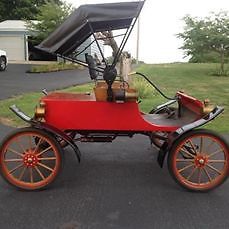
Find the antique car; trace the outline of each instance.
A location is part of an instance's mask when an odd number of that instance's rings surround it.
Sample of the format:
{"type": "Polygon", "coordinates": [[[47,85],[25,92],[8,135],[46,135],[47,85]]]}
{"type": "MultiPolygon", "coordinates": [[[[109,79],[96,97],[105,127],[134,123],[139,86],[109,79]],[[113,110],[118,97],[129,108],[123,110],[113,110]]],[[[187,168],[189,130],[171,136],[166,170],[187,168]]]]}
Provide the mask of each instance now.
{"type": "Polygon", "coordinates": [[[152,143],[158,148],[158,162],[161,168],[168,153],[167,159],[169,171],[176,182],[187,190],[198,191],[209,191],[219,186],[227,179],[229,162],[229,150],[227,142],[215,132],[198,128],[213,120],[225,110],[218,106],[214,106],[207,100],[201,101],[179,90],[172,99],[166,95],[144,74],[137,72],[135,74],[142,77],[169,101],[157,107],[146,113],[140,111],[138,100],[138,91],[118,76],[116,67],[126,43],[135,25],[145,1],[116,3],[84,5],[75,10],[65,22],[37,47],[40,50],[50,53],[67,60],[81,64],[89,69],[89,74],[94,83],[94,90],[89,93],[44,92],[44,96],[40,100],[33,117],[29,117],[14,104],[10,108],[13,112],[27,123],[28,127],[16,129],[3,140],[0,150],[1,166],[1,174],[8,183],[18,188],[26,190],[39,190],[47,187],[55,180],[62,166],[63,151],[66,146],[72,147],[79,162],[81,155],[76,142],[112,142],[115,138],[120,136],[131,137],[138,133],[148,137],[152,143]],[[114,35],[114,37],[122,37],[119,48],[111,64],[107,61],[100,47],[98,33],[111,30],[121,31],[121,35],[114,35]],[[81,54],[92,44],[97,44],[102,58],[101,65],[97,65],[92,55],[85,53],[85,61],[80,60],[76,57],[81,54]],[[81,51],[76,49],[92,35],[93,41],[81,51]]]}

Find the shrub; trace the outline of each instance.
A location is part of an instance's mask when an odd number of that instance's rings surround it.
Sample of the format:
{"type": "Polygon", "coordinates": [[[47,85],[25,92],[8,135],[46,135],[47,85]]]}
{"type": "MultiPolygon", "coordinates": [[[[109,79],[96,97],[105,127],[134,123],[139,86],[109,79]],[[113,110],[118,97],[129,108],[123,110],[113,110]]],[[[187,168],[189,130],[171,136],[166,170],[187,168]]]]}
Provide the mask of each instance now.
{"type": "Polygon", "coordinates": [[[72,70],[77,69],[80,67],[76,64],[68,63],[56,63],[52,64],[42,65],[32,66],[30,71],[28,72],[31,73],[40,73],[53,72],[67,70],[72,70]]]}
{"type": "Polygon", "coordinates": [[[133,80],[133,87],[137,89],[139,94],[139,97],[142,99],[149,98],[156,95],[156,92],[154,88],[143,79],[135,78],[133,80]]]}

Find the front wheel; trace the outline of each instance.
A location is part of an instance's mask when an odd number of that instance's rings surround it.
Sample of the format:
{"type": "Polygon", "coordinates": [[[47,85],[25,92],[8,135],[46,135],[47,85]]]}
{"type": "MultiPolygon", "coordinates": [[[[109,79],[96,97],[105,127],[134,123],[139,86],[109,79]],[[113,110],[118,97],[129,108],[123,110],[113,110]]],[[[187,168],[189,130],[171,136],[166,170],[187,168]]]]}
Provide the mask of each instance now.
{"type": "Polygon", "coordinates": [[[43,131],[33,128],[24,128],[15,131],[6,138],[3,142],[0,149],[1,171],[2,176],[7,182],[16,187],[27,190],[36,190],[44,188],[53,182],[57,176],[61,168],[61,164],[62,162],[61,158],[62,152],[60,147],[57,141],[50,135],[43,131]]]}
{"type": "Polygon", "coordinates": [[[194,130],[187,133],[176,141],[169,154],[168,161],[168,166],[170,173],[177,183],[183,187],[189,190],[194,191],[208,191],[213,189],[217,187],[223,183],[227,178],[228,174],[229,162],[229,148],[225,140],[214,132],[207,130],[199,129],[201,130],[194,130]]]}

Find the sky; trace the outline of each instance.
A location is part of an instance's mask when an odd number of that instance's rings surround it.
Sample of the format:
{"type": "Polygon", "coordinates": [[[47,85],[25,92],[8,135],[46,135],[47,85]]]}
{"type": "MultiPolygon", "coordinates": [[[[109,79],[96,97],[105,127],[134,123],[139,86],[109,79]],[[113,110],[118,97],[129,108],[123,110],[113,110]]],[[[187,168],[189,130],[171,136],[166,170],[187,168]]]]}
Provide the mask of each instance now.
{"type": "MultiPolygon", "coordinates": [[[[210,12],[229,11],[229,0],[146,0],[146,1],[140,16],[140,30],[139,53],[139,60],[142,60],[147,63],[160,63],[183,62],[187,61],[188,59],[184,59],[183,51],[178,48],[182,46],[182,40],[177,38],[176,34],[183,31],[184,24],[182,20],[183,17],[188,14],[194,17],[203,17],[208,16],[210,12]]],[[[127,0],[64,0],[69,3],[71,3],[76,8],[83,4],[90,4],[101,3],[118,2],[129,1],[127,0]]],[[[132,56],[136,58],[136,48],[137,44],[136,39],[137,29],[135,28],[124,50],[131,52],[132,56]]],[[[105,50],[108,56],[111,52],[105,50]]]]}

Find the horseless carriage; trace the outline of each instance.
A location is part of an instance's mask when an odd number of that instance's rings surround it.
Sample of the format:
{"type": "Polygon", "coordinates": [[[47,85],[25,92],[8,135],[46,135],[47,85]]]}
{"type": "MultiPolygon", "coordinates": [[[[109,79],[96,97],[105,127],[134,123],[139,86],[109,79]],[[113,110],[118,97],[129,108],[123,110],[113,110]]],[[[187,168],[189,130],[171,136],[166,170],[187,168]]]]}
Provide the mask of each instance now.
{"type": "Polygon", "coordinates": [[[63,147],[71,146],[80,162],[80,151],[76,145],[77,141],[86,142],[112,142],[117,136],[124,136],[131,137],[136,134],[141,134],[150,138],[151,143],[159,147],[158,162],[161,167],[167,154],[168,168],[175,181],[186,189],[194,191],[208,191],[222,184],[228,176],[229,156],[229,149],[225,140],[217,134],[211,131],[197,128],[212,120],[223,112],[223,108],[209,104],[207,100],[203,102],[180,91],[172,98],[168,98],[152,81],[143,74],[136,73],[144,78],[163,96],[169,101],[153,109],[148,113],[144,113],[139,110],[137,89],[130,87],[128,83],[117,78],[116,65],[144,4],[144,0],[136,2],[129,2],[102,4],[86,5],[79,7],[63,24],[38,46],[38,49],[54,54],[63,58],[83,65],[89,68],[90,78],[95,81],[94,91],[90,93],[71,93],[55,92],[47,93],[41,98],[32,118],[23,113],[15,104],[9,108],[18,116],[29,124],[29,127],[17,129],[3,140],[0,150],[1,166],[1,173],[4,179],[12,185],[25,190],[36,190],[44,188],[53,182],[60,171],[62,165],[63,147]],[[112,63],[108,63],[103,54],[96,33],[113,30],[124,31],[121,43],[112,63]],[[90,54],[85,54],[85,61],[78,61],[77,56],[83,52],[73,53],[89,36],[94,38],[90,44],[97,44],[103,60],[103,65],[98,65],[90,54]]]}

